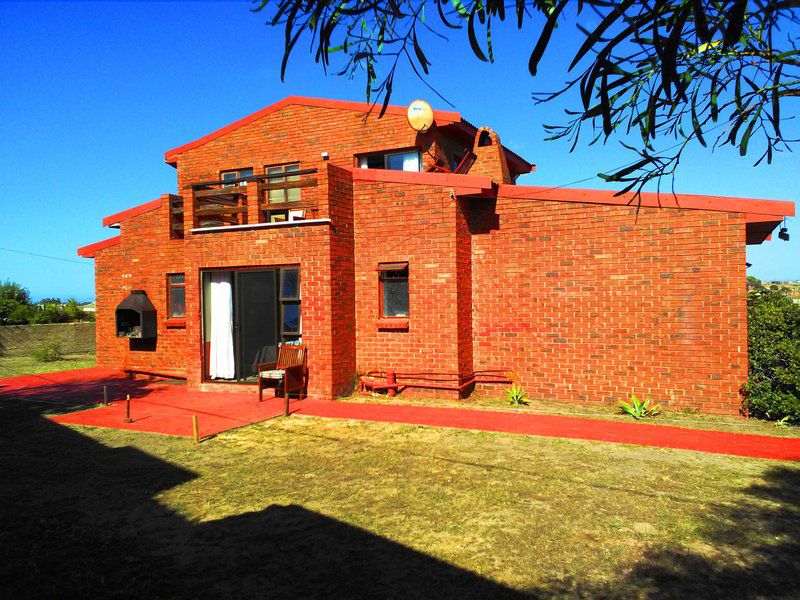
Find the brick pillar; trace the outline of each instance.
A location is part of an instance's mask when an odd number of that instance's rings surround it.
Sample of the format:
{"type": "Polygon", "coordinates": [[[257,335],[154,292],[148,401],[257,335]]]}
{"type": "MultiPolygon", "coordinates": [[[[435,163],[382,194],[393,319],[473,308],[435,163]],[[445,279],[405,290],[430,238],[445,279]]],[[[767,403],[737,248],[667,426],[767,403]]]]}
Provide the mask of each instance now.
{"type": "Polygon", "coordinates": [[[193,189],[189,188],[183,195],[184,199],[184,236],[188,238],[190,235],[190,229],[197,227],[195,219],[195,211],[197,207],[197,202],[193,189]]]}
{"type": "Polygon", "coordinates": [[[247,181],[247,195],[246,202],[247,210],[245,223],[254,224],[262,221],[261,214],[259,207],[260,199],[259,187],[259,182],[255,181],[247,181]]]}

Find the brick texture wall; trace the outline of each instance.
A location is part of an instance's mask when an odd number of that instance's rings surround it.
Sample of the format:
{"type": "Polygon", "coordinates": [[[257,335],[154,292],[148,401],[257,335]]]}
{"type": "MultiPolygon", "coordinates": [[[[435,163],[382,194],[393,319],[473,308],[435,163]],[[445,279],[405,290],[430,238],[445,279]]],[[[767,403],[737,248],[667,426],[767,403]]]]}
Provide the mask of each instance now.
{"type": "MultiPolygon", "coordinates": [[[[169,239],[169,196],[160,209],[121,221],[121,243],[97,252],[97,362],[129,369],[186,376],[191,389],[240,390],[231,384],[203,383],[201,271],[211,269],[300,266],[304,344],[309,346],[310,393],[327,396],[350,393],[356,373],[374,369],[439,372],[467,375],[474,370],[505,368],[514,371],[532,398],[577,402],[614,402],[636,393],[677,408],[698,408],[708,412],[736,413],[739,405],[738,389],[747,377],[744,216],[720,212],[643,209],[638,213],[627,207],[500,198],[496,201],[455,196],[449,186],[362,180],[352,170],[355,154],[420,146],[427,164],[453,147],[437,133],[416,134],[401,117],[389,115],[379,121],[351,111],[291,105],[178,156],[178,188],[186,204],[185,239],[169,239]],[[316,187],[302,188],[301,198],[318,200],[316,216],[332,222],[242,231],[192,233],[194,205],[191,183],[218,178],[221,170],[251,167],[260,174],[265,165],[299,161],[302,168],[318,168],[316,187]],[[158,338],[152,345],[114,336],[114,308],[133,289],[144,289],[158,311],[158,338]],[[379,314],[379,262],[409,262],[410,315],[405,328],[388,327],[379,314]],[[183,326],[166,327],[166,274],[186,274],[186,318],[183,326]]],[[[491,160],[496,147],[480,147],[477,168],[497,181],[507,178],[500,163],[491,160]]],[[[257,187],[247,184],[247,220],[257,219],[257,187]]],[[[456,397],[456,392],[417,391],[417,395],[456,397]]],[[[502,394],[501,386],[478,388],[502,394]]]]}
{"type": "Polygon", "coordinates": [[[739,387],[747,378],[745,255],[745,223],[742,215],[715,212],[642,209],[636,219],[635,208],[503,199],[473,214],[477,232],[472,241],[474,359],[477,369],[504,365],[514,370],[532,398],[596,403],[615,402],[634,394],[648,396],[673,408],[699,408],[706,412],[737,413],[740,404],[739,387]],[[488,229],[480,225],[495,221],[495,228],[488,229]]]}
{"type": "Polygon", "coordinates": [[[169,234],[169,196],[164,195],[160,209],[123,221],[120,226],[121,243],[101,251],[95,258],[97,361],[99,365],[113,366],[127,369],[183,376],[187,368],[187,344],[186,331],[182,328],[168,328],[166,324],[167,306],[167,274],[185,272],[185,256],[183,240],[171,240],[169,234]],[[144,289],[157,311],[157,336],[155,343],[116,337],[115,307],[134,289],[144,289]]]}
{"type": "MultiPolygon", "coordinates": [[[[354,194],[356,305],[357,324],[356,335],[358,368],[360,372],[376,369],[390,369],[402,372],[436,371],[459,373],[459,316],[469,307],[459,309],[459,290],[465,287],[458,284],[457,250],[459,241],[456,228],[459,203],[451,197],[449,188],[395,183],[356,182],[354,194]],[[409,265],[409,325],[407,331],[383,328],[379,312],[379,276],[377,270],[379,263],[407,261],[409,265]]],[[[452,393],[425,392],[429,395],[458,396],[452,393]]]]}

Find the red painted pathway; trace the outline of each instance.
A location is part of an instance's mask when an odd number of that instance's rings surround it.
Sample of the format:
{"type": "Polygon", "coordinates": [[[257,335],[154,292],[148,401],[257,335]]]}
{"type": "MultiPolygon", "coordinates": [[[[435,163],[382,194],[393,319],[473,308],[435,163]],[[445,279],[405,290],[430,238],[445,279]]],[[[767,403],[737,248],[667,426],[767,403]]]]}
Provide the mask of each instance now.
{"type": "Polygon", "coordinates": [[[636,423],[597,420],[584,418],[453,408],[443,408],[419,406],[308,401],[300,404],[293,410],[294,414],[323,417],[434,426],[561,438],[578,439],[680,449],[757,458],[800,461],[800,438],[786,438],[636,423]]]}
{"type": "MultiPolygon", "coordinates": [[[[32,403],[77,410],[53,418],[56,422],[188,436],[192,435],[192,415],[198,415],[201,437],[275,417],[282,413],[282,399],[271,399],[259,404],[255,390],[238,393],[204,393],[187,391],[184,385],[176,382],[129,380],[118,370],[103,368],[87,369],[0,379],[0,398],[21,398],[32,403]],[[124,395],[132,395],[132,424],[124,423],[124,395]],[[104,385],[108,385],[113,403],[107,407],[99,406],[104,385]]],[[[497,411],[419,406],[333,402],[310,399],[292,403],[293,414],[332,418],[411,424],[629,444],[680,449],[758,458],[800,461],[800,438],[785,438],[626,422],[497,411]]]]}

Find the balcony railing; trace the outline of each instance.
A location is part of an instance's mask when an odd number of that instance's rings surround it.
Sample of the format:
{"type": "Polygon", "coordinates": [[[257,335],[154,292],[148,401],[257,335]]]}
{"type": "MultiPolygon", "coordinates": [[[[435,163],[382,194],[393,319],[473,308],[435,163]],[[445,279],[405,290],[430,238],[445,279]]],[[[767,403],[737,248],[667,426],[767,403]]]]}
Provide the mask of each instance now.
{"type": "Polygon", "coordinates": [[[203,227],[275,222],[316,218],[319,209],[317,196],[282,202],[269,202],[269,191],[315,187],[319,184],[317,178],[308,176],[317,173],[317,169],[313,168],[285,173],[263,174],[224,180],[204,181],[192,184],[195,204],[194,213],[194,227],[203,227]],[[289,178],[296,179],[291,181],[274,181],[289,178]]]}

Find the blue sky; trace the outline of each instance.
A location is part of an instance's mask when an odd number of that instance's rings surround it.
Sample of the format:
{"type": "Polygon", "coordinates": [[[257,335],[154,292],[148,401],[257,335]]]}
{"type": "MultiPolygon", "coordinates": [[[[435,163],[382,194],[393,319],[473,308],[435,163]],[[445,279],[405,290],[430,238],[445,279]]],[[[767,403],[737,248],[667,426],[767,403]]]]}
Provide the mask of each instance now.
{"type": "MultiPolygon", "coordinates": [[[[163,162],[164,151],[198,137],[290,94],[363,100],[363,83],[325,75],[307,54],[294,55],[284,84],[279,77],[283,35],[263,25],[264,17],[250,13],[248,2],[124,2],[120,3],[4,2],[0,5],[0,174],[0,247],[63,258],[71,263],[0,251],[0,280],[11,278],[30,288],[33,298],[48,296],[94,298],[92,261],[76,257],[75,248],[116,234],[100,226],[102,217],[176,190],[175,171],[163,162]]],[[[563,106],[533,106],[531,91],[555,89],[561,81],[564,63],[577,40],[571,29],[558,32],[535,80],[527,73],[528,56],[534,42],[534,32],[505,27],[495,31],[495,64],[478,63],[461,37],[444,43],[431,38],[426,51],[432,64],[431,83],[472,123],[494,127],[506,145],[537,164],[537,172],[520,182],[539,185],[563,185],[630,162],[630,155],[616,144],[581,147],[570,155],[566,143],[545,142],[541,124],[559,121],[563,106]]],[[[675,188],[680,192],[795,200],[800,159],[794,154],[779,155],[772,165],[753,168],[754,156],[740,158],[736,152],[696,150],[687,154],[675,188]]],[[[749,273],[765,279],[800,279],[800,231],[793,231],[790,243],[776,240],[748,249],[749,273]]],[[[393,104],[404,104],[421,96],[438,108],[448,108],[411,75],[396,80],[393,104]]],[[[607,187],[597,178],[580,187],[607,187]]]]}

